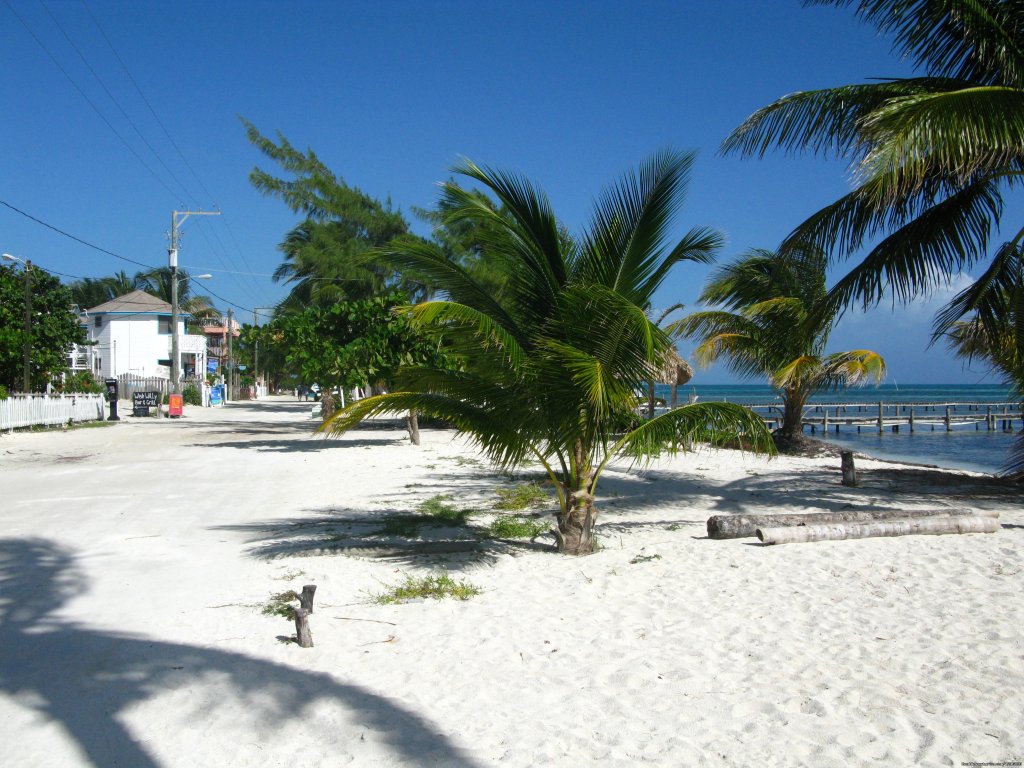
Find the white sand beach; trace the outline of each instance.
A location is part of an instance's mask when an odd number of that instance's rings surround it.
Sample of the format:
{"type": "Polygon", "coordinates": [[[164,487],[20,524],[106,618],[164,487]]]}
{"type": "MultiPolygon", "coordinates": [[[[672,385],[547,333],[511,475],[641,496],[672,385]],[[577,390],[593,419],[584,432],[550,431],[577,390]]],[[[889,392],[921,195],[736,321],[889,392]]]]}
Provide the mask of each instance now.
{"type": "Polygon", "coordinates": [[[451,504],[476,511],[469,524],[482,527],[494,514],[495,490],[538,476],[527,467],[515,481],[487,467],[473,447],[449,431],[424,429],[422,446],[410,446],[402,429],[364,429],[330,441],[314,435],[309,405],[275,398],[218,409],[188,408],[184,420],[126,419],[114,427],[0,435],[0,763],[11,766],[552,766],[649,764],[671,766],[949,766],[1024,760],[1024,522],[1019,493],[972,475],[859,460],[861,487],[842,487],[837,459],[762,458],[730,451],[700,451],[637,469],[617,465],[600,485],[599,553],[585,558],[565,557],[525,543],[479,542],[463,528],[422,528],[425,543],[464,539],[474,551],[424,555],[409,551],[408,539],[375,535],[387,515],[413,513],[423,500],[451,493],[451,504]],[[713,514],[967,507],[1001,512],[1002,530],[992,534],[921,536],[763,546],[754,539],[708,540],[704,521],[713,514]],[[443,569],[483,590],[471,599],[380,605],[369,599],[405,577],[443,569]],[[297,647],[292,622],[260,611],[272,594],[317,584],[312,649],[297,647]]]}

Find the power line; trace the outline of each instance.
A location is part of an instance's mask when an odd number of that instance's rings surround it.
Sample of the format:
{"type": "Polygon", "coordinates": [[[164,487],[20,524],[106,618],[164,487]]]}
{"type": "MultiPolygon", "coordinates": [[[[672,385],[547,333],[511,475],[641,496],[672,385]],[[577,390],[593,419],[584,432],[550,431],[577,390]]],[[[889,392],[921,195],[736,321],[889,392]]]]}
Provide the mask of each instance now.
{"type": "Polygon", "coordinates": [[[117,130],[103,114],[96,105],[75,81],[41,40],[32,30],[25,21],[14,9],[9,0],[4,0],[5,4],[29,34],[43,50],[68,81],[89,105],[101,120],[139,162],[156,180],[162,186],[174,197],[178,197],[177,193],[169,187],[166,183],[146,162],[117,130]]]}
{"type": "Polygon", "coordinates": [[[205,185],[185,156],[148,99],[117,50],[92,12],[85,0],[81,0],[81,3],[122,68],[168,140],[175,150],[182,161],[208,197],[213,205],[217,208],[214,196],[205,185]]]}
{"type": "Polygon", "coordinates": [[[39,0],[41,5],[72,48],[114,105],[163,168],[178,185],[187,197],[194,198],[191,192],[164,161],[158,152],[149,142],[93,67],[43,0],[39,0]]]}
{"type": "Polygon", "coordinates": [[[95,250],[123,261],[144,267],[150,271],[158,268],[126,257],[125,257],[84,240],[38,218],[0,199],[0,204],[21,215],[66,237],[95,250]]]}

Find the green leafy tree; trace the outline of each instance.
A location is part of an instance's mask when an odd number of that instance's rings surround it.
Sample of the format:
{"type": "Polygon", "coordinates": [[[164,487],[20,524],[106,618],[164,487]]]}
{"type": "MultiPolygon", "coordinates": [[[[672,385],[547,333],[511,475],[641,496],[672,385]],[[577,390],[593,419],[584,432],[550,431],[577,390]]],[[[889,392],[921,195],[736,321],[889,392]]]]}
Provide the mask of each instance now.
{"type": "Polygon", "coordinates": [[[701,302],[719,309],[694,313],[670,325],[669,332],[701,340],[694,354],[702,367],[724,358],[730,369],[743,377],[767,378],[783,399],[783,422],[776,436],[780,447],[790,446],[801,434],[803,410],[808,398],[818,391],[853,386],[872,380],[880,383],[885,371],[884,359],[869,350],[855,350],[826,354],[825,350],[836,318],[827,311],[826,256],[817,248],[801,248],[782,253],[756,249],[715,270],[700,297],[701,302]]]}
{"type": "MultiPolygon", "coordinates": [[[[60,283],[59,279],[38,268],[31,268],[31,319],[29,335],[30,349],[30,385],[35,392],[61,375],[67,366],[67,355],[74,344],[85,344],[87,331],[79,324],[77,315],[71,309],[73,303],[71,291],[60,283]]],[[[19,392],[23,389],[24,347],[26,336],[24,319],[25,305],[25,273],[0,264],[0,383],[10,391],[19,392]]]]}
{"type": "Polygon", "coordinates": [[[541,462],[555,486],[559,501],[556,536],[560,551],[580,555],[594,550],[595,495],[600,475],[612,458],[623,455],[640,457],[684,447],[688,439],[713,440],[741,436],[748,444],[768,451],[772,443],[761,419],[737,405],[712,403],[683,407],[621,432],[635,420],[635,392],[673,343],[643,312],[673,267],[681,261],[707,262],[722,240],[716,232],[697,227],[673,242],[667,236],[688,180],[693,156],[663,151],[601,195],[587,230],[575,237],[560,226],[545,195],[524,178],[466,163],[456,170],[495,196],[495,206],[451,182],[443,186],[443,206],[449,222],[478,221],[492,263],[505,270],[506,294],[499,299],[435,244],[401,244],[387,254],[391,265],[424,274],[445,293],[445,300],[425,302],[404,310],[418,327],[443,335],[446,350],[459,362],[458,371],[422,364],[401,368],[395,380],[396,391],[359,401],[338,412],[323,428],[336,434],[351,428],[370,415],[411,409],[447,420],[472,437],[495,463],[510,468],[532,459],[541,462]]]}
{"type": "Polygon", "coordinates": [[[311,304],[327,305],[339,299],[366,298],[396,289],[406,294],[410,301],[425,297],[426,285],[408,272],[400,274],[371,257],[375,250],[397,238],[420,239],[409,233],[408,223],[400,212],[347,184],[332,172],[311,150],[300,152],[281,134],[276,142],[261,134],[252,123],[243,120],[249,141],[266,156],[275,162],[291,178],[279,178],[257,167],[250,173],[250,183],[263,194],[281,199],[292,211],[304,215],[305,219],[288,233],[279,247],[285,259],[274,272],[274,279],[292,284],[292,290],[281,308],[285,311],[300,311],[311,304]]]}
{"type": "MultiPolygon", "coordinates": [[[[991,232],[1003,222],[1003,192],[1018,184],[1024,171],[1024,4],[1002,0],[936,0],[927,3],[896,0],[815,0],[807,4],[853,7],[857,16],[894,38],[894,51],[917,66],[919,76],[793,93],[757,111],[726,139],[722,151],[761,156],[773,147],[848,158],[853,165],[854,190],[804,221],[789,237],[787,243],[809,243],[842,257],[867,248],[859,264],[833,286],[829,299],[831,306],[874,305],[889,291],[905,302],[948,280],[953,273],[988,260],[991,232]]],[[[951,330],[960,317],[977,310],[983,317],[993,309],[978,303],[999,298],[982,285],[962,292],[936,320],[936,339],[951,330]]],[[[1012,263],[1020,249],[1024,228],[996,249],[984,280],[1004,282],[1013,276],[996,277],[993,271],[1012,263]]],[[[1024,350],[1024,330],[1017,328],[1009,340],[995,336],[987,342],[993,350],[1011,341],[1019,358],[1024,350]]],[[[997,332],[996,326],[981,324],[978,330],[997,332]]]]}
{"type": "MultiPolygon", "coordinates": [[[[320,384],[324,420],[329,419],[335,410],[334,390],[372,386],[389,386],[396,371],[401,365],[429,364],[443,369],[447,364],[437,345],[429,341],[412,326],[409,317],[395,312],[394,308],[405,300],[400,292],[378,297],[336,302],[328,306],[313,306],[300,313],[284,315],[270,326],[281,332],[288,365],[298,372],[303,382],[320,384]]],[[[416,441],[415,423],[410,419],[410,432],[416,441]]]]}

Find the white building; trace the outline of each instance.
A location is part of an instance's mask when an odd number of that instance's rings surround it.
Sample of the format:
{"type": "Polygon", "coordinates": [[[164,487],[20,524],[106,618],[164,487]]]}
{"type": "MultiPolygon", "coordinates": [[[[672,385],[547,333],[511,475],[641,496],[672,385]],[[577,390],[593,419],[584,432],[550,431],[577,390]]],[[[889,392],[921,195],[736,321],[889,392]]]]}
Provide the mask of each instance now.
{"type": "MultiPolygon", "coordinates": [[[[171,364],[171,328],[172,308],[170,304],[150,294],[137,290],[83,312],[83,321],[87,324],[89,341],[94,343],[85,348],[91,358],[89,368],[98,380],[128,374],[147,377],[170,378],[171,364]]],[[[186,315],[179,312],[178,337],[180,369],[184,377],[203,376],[206,370],[206,337],[202,334],[194,335],[186,333],[186,315]]]]}

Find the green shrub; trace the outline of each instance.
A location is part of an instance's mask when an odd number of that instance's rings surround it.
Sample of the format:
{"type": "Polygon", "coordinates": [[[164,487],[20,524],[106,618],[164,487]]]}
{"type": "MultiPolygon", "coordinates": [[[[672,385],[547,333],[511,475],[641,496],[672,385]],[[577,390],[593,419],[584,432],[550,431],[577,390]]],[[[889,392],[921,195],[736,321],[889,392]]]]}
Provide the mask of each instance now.
{"type": "Polygon", "coordinates": [[[79,371],[74,373],[68,372],[64,377],[53,382],[55,391],[63,393],[90,393],[97,394],[105,392],[104,385],[96,381],[89,371],[79,371]]]}
{"type": "Polygon", "coordinates": [[[8,393],[7,388],[0,384],[0,400],[6,400],[8,397],[8,393]]]}
{"type": "Polygon", "coordinates": [[[182,391],[183,401],[185,404],[198,406],[202,406],[202,395],[200,390],[195,384],[186,384],[182,391]]]}

